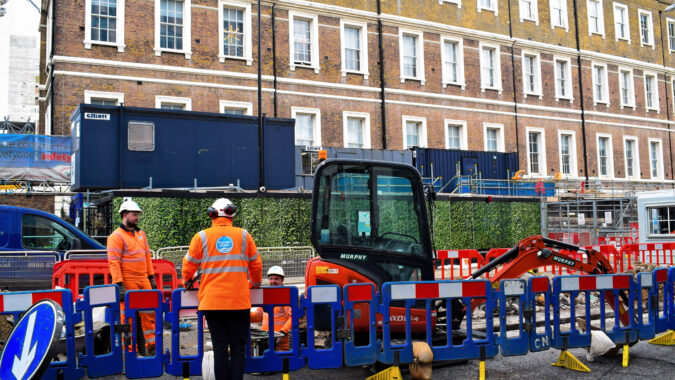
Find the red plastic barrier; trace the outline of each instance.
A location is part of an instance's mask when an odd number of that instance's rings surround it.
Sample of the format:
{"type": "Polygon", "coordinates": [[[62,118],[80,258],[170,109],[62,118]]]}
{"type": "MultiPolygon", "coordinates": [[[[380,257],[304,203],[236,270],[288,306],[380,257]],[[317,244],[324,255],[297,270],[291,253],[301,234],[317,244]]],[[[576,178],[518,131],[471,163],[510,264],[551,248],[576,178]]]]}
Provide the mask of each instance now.
{"type": "Polygon", "coordinates": [[[445,281],[445,266],[446,260],[449,260],[450,268],[450,279],[452,280],[456,279],[455,274],[454,263],[458,261],[459,267],[459,276],[457,279],[463,279],[468,277],[471,273],[471,268],[472,260],[476,260],[477,268],[478,269],[482,267],[485,261],[482,255],[476,249],[466,249],[462,250],[437,250],[437,260],[440,260],[441,264],[441,279],[445,281]],[[464,265],[465,261],[468,263],[469,273],[464,274],[464,265]]]}
{"type": "MultiPolygon", "coordinates": [[[[57,286],[70,289],[74,295],[82,295],[85,286],[111,284],[111,277],[107,260],[102,259],[80,260],[65,260],[54,265],[52,280],[52,289],[57,286]]],[[[179,284],[174,264],[168,260],[158,259],[153,259],[153,266],[158,289],[163,290],[165,298],[171,296],[171,291],[179,287],[179,284]]]]}
{"type": "Polygon", "coordinates": [[[620,252],[622,259],[626,261],[626,270],[629,270],[633,268],[635,262],[639,261],[657,266],[671,266],[675,265],[675,242],[669,242],[667,243],[656,243],[634,244],[627,244],[622,247],[620,252]]]}

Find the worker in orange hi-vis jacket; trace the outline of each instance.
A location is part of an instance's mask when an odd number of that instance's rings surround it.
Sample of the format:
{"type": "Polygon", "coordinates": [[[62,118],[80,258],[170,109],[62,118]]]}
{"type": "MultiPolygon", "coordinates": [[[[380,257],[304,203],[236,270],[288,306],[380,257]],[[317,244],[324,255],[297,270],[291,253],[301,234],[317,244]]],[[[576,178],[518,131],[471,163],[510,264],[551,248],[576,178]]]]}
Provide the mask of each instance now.
{"type": "Polygon", "coordinates": [[[259,288],[262,281],[262,262],[253,238],[246,230],[232,226],[237,207],[229,199],[221,198],[215,201],[212,206],[207,209],[207,213],[212,220],[212,226],[198,233],[192,238],[188,252],[183,260],[182,273],[185,282],[192,280],[198,267],[201,266],[201,278],[198,294],[199,304],[198,308],[205,316],[211,336],[214,350],[214,371],[217,379],[239,380],[243,379],[245,363],[245,349],[249,338],[251,301],[250,288],[259,288]]]}
{"type": "MultiPolygon", "coordinates": [[[[292,328],[292,308],[289,306],[276,306],[273,310],[274,331],[282,333],[284,336],[276,339],[276,351],[289,351],[289,339],[288,335],[292,328]]],[[[270,286],[283,286],[285,275],[282,267],[278,266],[274,266],[269,269],[267,274],[268,280],[270,286]]],[[[262,323],[262,331],[269,331],[269,318],[268,313],[264,313],[262,307],[258,307],[251,314],[251,322],[258,323],[262,323]]]]}
{"type": "MultiPolygon", "coordinates": [[[[139,217],[142,212],[138,204],[129,198],[125,198],[119,209],[122,221],[119,227],[108,237],[107,244],[108,261],[113,283],[118,284],[120,300],[124,311],[124,296],[125,290],[149,289],[157,289],[152,262],[151,253],[145,233],[138,227],[139,217]]],[[[155,318],[152,311],[139,311],[136,317],[137,347],[138,353],[144,356],[155,356],[155,318]],[[137,322],[140,316],[140,323],[137,322]]],[[[122,321],[126,320],[122,314],[122,321]]]]}

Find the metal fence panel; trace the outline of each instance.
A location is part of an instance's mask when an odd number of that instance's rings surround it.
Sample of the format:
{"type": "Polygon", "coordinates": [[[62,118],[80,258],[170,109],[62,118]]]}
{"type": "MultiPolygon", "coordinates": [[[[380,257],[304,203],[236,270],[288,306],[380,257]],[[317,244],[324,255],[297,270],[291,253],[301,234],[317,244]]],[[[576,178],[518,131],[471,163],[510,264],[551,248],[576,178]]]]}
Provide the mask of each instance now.
{"type": "Polygon", "coordinates": [[[14,291],[24,291],[50,289],[52,282],[52,274],[54,265],[61,260],[58,252],[48,251],[22,251],[5,254],[0,254],[0,289],[14,291]]]}

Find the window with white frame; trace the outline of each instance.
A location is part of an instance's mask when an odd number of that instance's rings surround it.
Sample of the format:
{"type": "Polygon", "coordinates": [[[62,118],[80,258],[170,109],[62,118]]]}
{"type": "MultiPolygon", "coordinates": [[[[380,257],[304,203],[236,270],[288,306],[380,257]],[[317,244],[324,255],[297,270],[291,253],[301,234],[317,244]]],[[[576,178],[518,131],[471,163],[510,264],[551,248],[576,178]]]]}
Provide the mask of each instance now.
{"type": "Polygon", "coordinates": [[[558,135],[559,141],[559,151],[560,169],[560,173],[566,176],[577,177],[576,144],[574,131],[559,131],[558,135]]]}
{"type": "Polygon", "coordinates": [[[523,72],[523,87],[525,95],[539,95],[541,98],[541,86],[540,63],[539,55],[527,52],[523,52],[522,56],[523,72]]]}
{"type": "Polygon", "coordinates": [[[368,79],[368,64],[367,23],[354,23],[341,20],[341,46],[342,76],[346,76],[347,73],[355,73],[364,75],[364,79],[368,79]]]}
{"type": "Polygon", "coordinates": [[[316,147],[321,146],[321,115],[319,109],[295,107],[291,107],[291,115],[294,120],[295,118],[295,145],[304,146],[312,146],[316,147]]]}
{"type": "Polygon", "coordinates": [[[501,92],[501,80],[499,46],[486,45],[481,43],[480,48],[481,81],[481,90],[484,91],[487,89],[497,90],[501,92]]]}
{"type": "Polygon", "coordinates": [[[519,0],[520,15],[520,19],[521,23],[523,20],[534,21],[538,26],[538,11],[537,0],[519,0]]]}
{"type": "Polygon", "coordinates": [[[86,49],[91,49],[92,44],[106,45],[111,46],[117,46],[119,52],[123,52],[125,47],[124,40],[125,0],[85,0],[85,37],[84,44],[86,49]]]}
{"type": "Polygon", "coordinates": [[[619,3],[614,3],[614,12],[615,32],[615,36],[616,40],[625,40],[630,42],[630,34],[628,14],[628,9],[627,5],[619,3]]]}
{"type": "Polygon", "coordinates": [[[540,175],[538,176],[546,175],[546,160],[545,154],[546,150],[544,144],[544,130],[537,128],[526,128],[527,138],[528,169],[530,175],[540,175]]]}
{"type": "Polygon", "coordinates": [[[646,211],[648,216],[649,235],[668,235],[668,238],[672,237],[673,232],[675,232],[675,207],[664,205],[657,205],[659,206],[646,207],[646,211]]]}
{"type": "Polygon", "coordinates": [[[626,178],[631,179],[640,179],[639,158],[638,145],[638,141],[637,137],[631,136],[624,136],[624,146],[625,166],[625,170],[626,178]]]}
{"type": "Polygon", "coordinates": [[[155,96],[155,107],[159,109],[176,110],[182,110],[191,111],[191,98],[180,97],[168,96],[155,96]]]}
{"type": "Polygon", "coordinates": [[[413,147],[427,147],[426,122],[426,118],[422,117],[402,116],[403,135],[403,149],[407,149],[413,147]]]}
{"type": "Polygon", "coordinates": [[[184,53],[188,60],[191,56],[191,0],[155,0],[155,54],[159,56],[163,51],[184,53]]]}
{"type": "Polygon", "coordinates": [[[592,63],[593,83],[593,87],[594,105],[598,103],[603,103],[609,106],[609,95],[607,75],[607,68],[606,64],[592,63]]]}
{"type": "Polygon", "coordinates": [[[659,110],[658,91],[656,76],[656,74],[652,73],[645,72],[644,75],[645,104],[647,110],[659,110]]]}
{"type": "Polygon", "coordinates": [[[85,90],[84,95],[84,103],[87,104],[108,105],[113,106],[118,106],[124,103],[124,93],[114,92],[107,92],[97,91],[85,90]]]}
{"type": "Polygon", "coordinates": [[[669,52],[671,53],[675,52],[675,20],[674,20],[670,18],[666,18],[667,24],[668,42],[669,52]]]}
{"type": "Polygon", "coordinates": [[[400,56],[400,69],[401,67],[400,77],[402,84],[407,79],[420,80],[422,85],[425,85],[424,72],[423,45],[423,32],[416,32],[399,30],[400,56]]]}
{"type": "Polygon", "coordinates": [[[368,113],[353,112],[343,111],[343,143],[345,148],[351,148],[370,149],[371,147],[370,130],[370,119],[368,113]]]}
{"type": "Polygon", "coordinates": [[[480,13],[484,10],[495,12],[495,16],[499,15],[498,14],[498,0],[477,0],[477,8],[479,13],[480,13]]]}
{"type": "Polygon", "coordinates": [[[556,95],[556,100],[563,99],[567,99],[572,100],[573,98],[572,90],[571,67],[571,62],[570,58],[554,57],[554,64],[555,87],[556,95]]]}
{"type": "Polygon", "coordinates": [[[653,29],[652,16],[651,12],[643,10],[639,10],[638,13],[639,17],[640,33],[640,37],[641,45],[643,46],[645,45],[654,46],[654,40],[653,29]]]}
{"type": "Polygon", "coordinates": [[[316,74],[319,72],[319,56],[318,33],[318,17],[315,15],[307,15],[289,12],[289,31],[291,43],[289,44],[290,48],[290,69],[294,71],[296,67],[302,67],[313,68],[316,74]]]}
{"type": "Polygon", "coordinates": [[[626,68],[619,68],[619,80],[620,98],[620,102],[621,108],[626,107],[635,107],[634,89],[634,85],[633,74],[632,69],[626,68]]]}
{"type": "Polygon", "coordinates": [[[503,125],[499,124],[488,123],[484,123],[483,127],[484,129],[484,150],[491,152],[504,152],[505,148],[504,143],[504,129],[503,125]]]}
{"type": "Polygon", "coordinates": [[[236,101],[220,100],[220,112],[225,114],[238,115],[247,115],[252,116],[252,103],[248,102],[240,102],[236,101]]]}
{"type": "Polygon", "coordinates": [[[220,42],[219,51],[219,59],[221,63],[228,59],[234,59],[245,60],[248,66],[252,64],[252,44],[251,21],[251,4],[241,2],[219,0],[219,38],[220,42]]]}
{"type": "Polygon", "coordinates": [[[453,120],[445,119],[445,132],[446,138],[445,145],[445,149],[466,150],[467,148],[466,121],[453,120]]]}
{"type": "Polygon", "coordinates": [[[663,158],[662,143],[660,139],[653,139],[649,139],[650,168],[651,178],[654,179],[663,179],[664,172],[663,167],[663,158]]]}
{"type": "Polygon", "coordinates": [[[589,31],[589,35],[596,34],[601,34],[604,39],[605,34],[604,25],[604,20],[602,4],[601,0],[587,0],[588,22],[589,31]]]}
{"type": "Polygon", "coordinates": [[[613,161],[612,140],[610,135],[602,134],[597,134],[597,152],[598,174],[599,177],[609,178],[613,178],[613,161]]]}
{"type": "Polygon", "coordinates": [[[550,9],[551,23],[551,28],[559,27],[563,28],[568,29],[567,0],[549,0],[550,9]]]}
{"type": "Polygon", "coordinates": [[[460,39],[442,38],[441,52],[441,56],[443,64],[442,82],[444,87],[449,84],[452,85],[458,85],[465,89],[464,69],[463,46],[463,41],[460,39]]]}

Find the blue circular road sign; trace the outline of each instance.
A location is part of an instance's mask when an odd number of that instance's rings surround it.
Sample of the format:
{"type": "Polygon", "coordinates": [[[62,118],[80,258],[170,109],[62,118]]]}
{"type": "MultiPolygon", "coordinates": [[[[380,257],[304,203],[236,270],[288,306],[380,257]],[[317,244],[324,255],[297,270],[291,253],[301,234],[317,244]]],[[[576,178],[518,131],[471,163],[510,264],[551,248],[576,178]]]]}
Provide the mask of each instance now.
{"type": "Polygon", "coordinates": [[[61,306],[52,300],[44,300],[35,304],[25,312],[12,331],[0,355],[0,379],[6,380],[15,379],[19,380],[34,379],[39,379],[52,361],[56,344],[61,334],[65,318],[61,306]]]}

